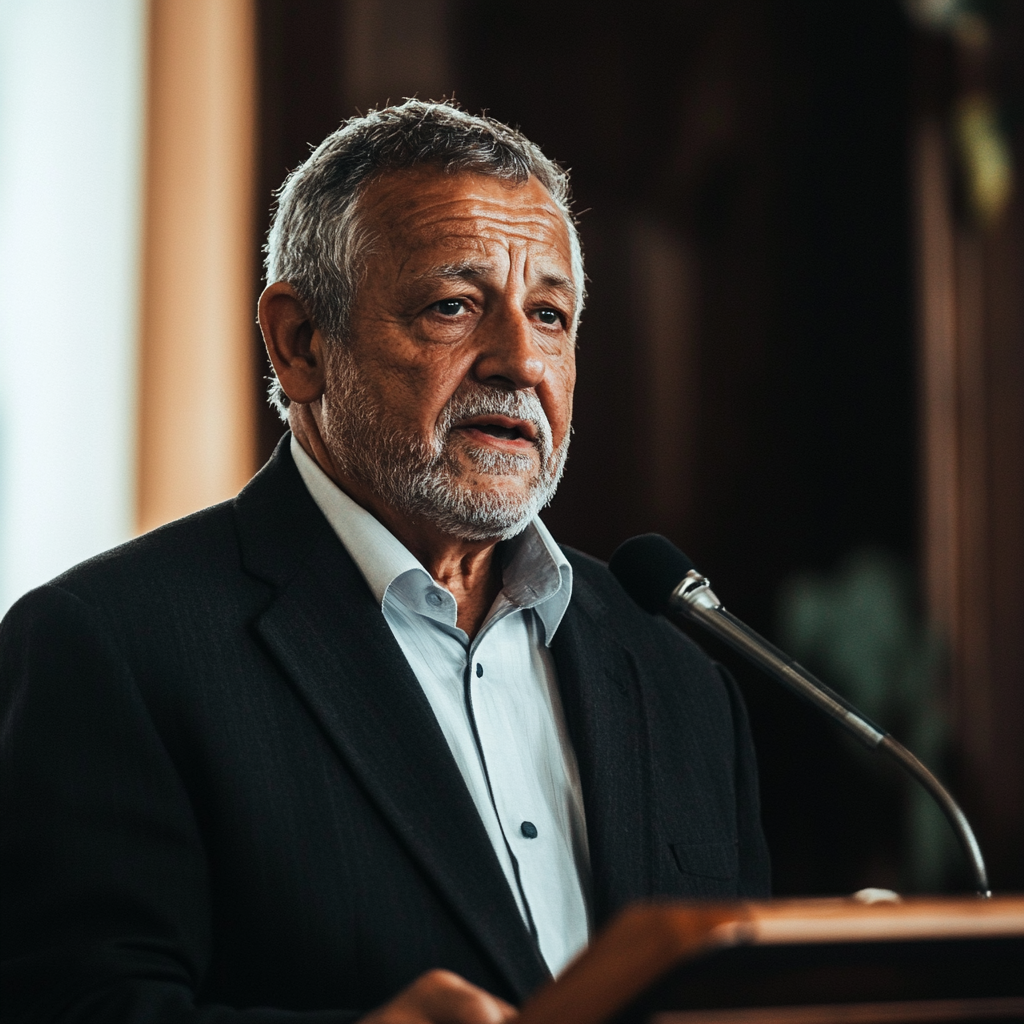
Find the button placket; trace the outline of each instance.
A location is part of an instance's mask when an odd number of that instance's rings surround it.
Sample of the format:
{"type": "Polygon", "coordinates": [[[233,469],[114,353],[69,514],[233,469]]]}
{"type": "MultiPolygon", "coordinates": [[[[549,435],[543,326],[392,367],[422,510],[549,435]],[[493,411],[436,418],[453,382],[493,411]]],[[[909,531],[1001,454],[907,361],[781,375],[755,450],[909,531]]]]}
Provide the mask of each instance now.
{"type": "MultiPolygon", "coordinates": [[[[535,841],[539,833],[535,824],[522,813],[522,802],[526,794],[518,791],[518,786],[509,784],[513,781],[500,775],[491,778],[496,808],[507,838],[516,849],[516,855],[520,860],[520,868],[527,871],[526,860],[532,861],[539,851],[535,841]]],[[[517,609],[510,604],[489,623],[488,627],[480,637],[471,662],[474,684],[487,687],[500,686],[493,674],[493,664],[484,649],[493,638],[492,630],[498,628],[498,623],[517,609]],[[484,659],[488,660],[489,668],[485,670],[484,659]]]]}

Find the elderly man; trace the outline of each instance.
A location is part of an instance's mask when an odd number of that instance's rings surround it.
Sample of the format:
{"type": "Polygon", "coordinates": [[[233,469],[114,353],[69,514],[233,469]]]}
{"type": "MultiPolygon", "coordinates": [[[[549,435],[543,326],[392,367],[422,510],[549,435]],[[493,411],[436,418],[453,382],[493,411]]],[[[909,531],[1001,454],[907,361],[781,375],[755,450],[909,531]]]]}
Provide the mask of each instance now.
{"type": "Polygon", "coordinates": [[[516,131],[447,106],[413,101],[347,122],[284,185],[268,245],[268,282],[258,313],[291,433],[238,498],[158,530],[80,566],[21,600],[0,632],[3,703],[3,1003],[10,1021],[381,1022],[496,1022],[563,966],[614,912],[635,898],[761,896],[768,890],[767,858],[758,820],[755,769],[742,705],[731,683],[684,637],[633,605],[601,563],[556,545],[537,516],[558,485],[569,441],[583,270],[565,174],[516,131]]]}

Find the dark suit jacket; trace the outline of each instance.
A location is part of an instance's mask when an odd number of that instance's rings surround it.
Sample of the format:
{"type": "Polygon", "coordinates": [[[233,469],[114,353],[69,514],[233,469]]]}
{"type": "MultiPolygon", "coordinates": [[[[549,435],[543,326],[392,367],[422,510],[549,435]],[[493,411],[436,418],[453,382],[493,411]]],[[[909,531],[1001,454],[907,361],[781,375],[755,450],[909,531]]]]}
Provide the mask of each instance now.
{"type": "MultiPolygon", "coordinates": [[[[0,628],[3,818],[2,992],[5,1020],[344,1022],[379,1004],[429,968],[443,966],[516,1003],[548,978],[431,709],[360,574],[306,490],[285,445],[273,458],[236,499],[181,520],[83,564],[19,601],[0,628]]],[[[627,902],[660,894],[686,898],[766,895],[769,866],[758,818],[755,769],[744,711],[734,687],[688,639],[635,606],[600,562],[567,550],[575,575],[573,596],[552,648],[582,782],[594,880],[593,902],[598,927],[627,902]]]]}

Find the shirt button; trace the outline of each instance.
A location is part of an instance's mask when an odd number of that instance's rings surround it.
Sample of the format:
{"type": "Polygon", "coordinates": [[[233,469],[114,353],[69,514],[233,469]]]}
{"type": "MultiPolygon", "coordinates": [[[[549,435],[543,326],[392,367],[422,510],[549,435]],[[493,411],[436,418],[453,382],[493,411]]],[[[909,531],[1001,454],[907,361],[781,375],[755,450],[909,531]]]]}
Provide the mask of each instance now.
{"type": "Polygon", "coordinates": [[[436,607],[441,605],[443,600],[441,595],[435,592],[429,592],[427,595],[427,601],[432,605],[436,607]]]}
{"type": "Polygon", "coordinates": [[[476,675],[478,678],[483,676],[484,672],[482,664],[478,662],[476,666],[476,675]]]}
{"type": "Polygon", "coordinates": [[[537,838],[538,832],[535,824],[529,821],[523,821],[520,826],[520,830],[523,836],[529,839],[537,838]]]}

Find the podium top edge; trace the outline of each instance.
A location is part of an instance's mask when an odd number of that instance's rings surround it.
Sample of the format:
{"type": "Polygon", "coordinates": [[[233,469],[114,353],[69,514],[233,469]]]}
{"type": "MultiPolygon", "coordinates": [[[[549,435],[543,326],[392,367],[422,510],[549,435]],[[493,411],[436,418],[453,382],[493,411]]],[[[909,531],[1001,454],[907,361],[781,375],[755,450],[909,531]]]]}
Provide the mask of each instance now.
{"type": "MultiPolygon", "coordinates": [[[[910,897],[891,903],[862,904],[850,898],[788,899],[734,904],[732,914],[711,929],[710,943],[728,945],[739,943],[794,944],[810,942],[887,941],[1024,936],[1024,896],[1013,894],[988,899],[951,897],[910,897]]],[[[691,915],[694,908],[685,904],[666,904],[669,915],[691,915]]]]}

